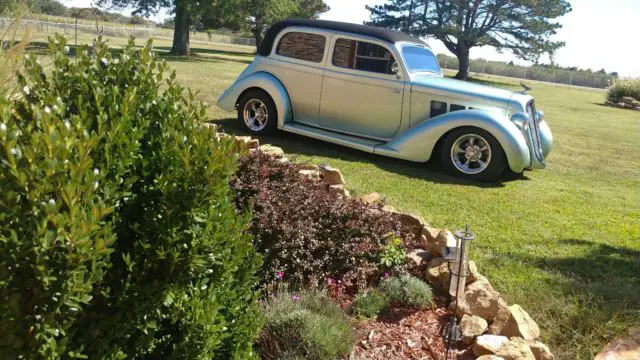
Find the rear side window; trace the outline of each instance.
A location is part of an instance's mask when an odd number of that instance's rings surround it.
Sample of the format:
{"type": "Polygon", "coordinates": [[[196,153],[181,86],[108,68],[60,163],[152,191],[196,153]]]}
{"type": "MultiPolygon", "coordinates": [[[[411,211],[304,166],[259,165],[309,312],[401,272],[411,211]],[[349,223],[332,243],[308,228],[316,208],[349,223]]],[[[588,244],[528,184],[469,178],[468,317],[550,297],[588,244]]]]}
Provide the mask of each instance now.
{"type": "Polygon", "coordinates": [[[345,39],[341,38],[336,41],[332,62],[334,66],[384,74],[391,74],[391,65],[396,61],[389,51],[382,46],[376,44],[360,41],[345,39]]]}
{"type": "Polygon", "coordinates": [[[297,32],[290,32],[283,36],[278,45],[276,53],[279,55],[292,58],[318,63],[322,61],[324,55],[326,40],[324,36],[316,34],[297,32]]]}

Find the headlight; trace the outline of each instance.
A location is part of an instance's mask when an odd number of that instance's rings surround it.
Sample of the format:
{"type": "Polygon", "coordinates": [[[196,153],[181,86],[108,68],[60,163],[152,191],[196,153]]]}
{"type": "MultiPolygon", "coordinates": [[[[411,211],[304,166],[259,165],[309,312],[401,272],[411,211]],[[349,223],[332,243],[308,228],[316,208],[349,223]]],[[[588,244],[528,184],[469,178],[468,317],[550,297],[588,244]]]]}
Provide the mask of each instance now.
{"type": "Polygon", "coordinates": [[[512,122],[523,132],[527,132],[529,130],[530,122],[531,121],[529,116],[523,113],[515,113],[511,118],[512,122]]]}

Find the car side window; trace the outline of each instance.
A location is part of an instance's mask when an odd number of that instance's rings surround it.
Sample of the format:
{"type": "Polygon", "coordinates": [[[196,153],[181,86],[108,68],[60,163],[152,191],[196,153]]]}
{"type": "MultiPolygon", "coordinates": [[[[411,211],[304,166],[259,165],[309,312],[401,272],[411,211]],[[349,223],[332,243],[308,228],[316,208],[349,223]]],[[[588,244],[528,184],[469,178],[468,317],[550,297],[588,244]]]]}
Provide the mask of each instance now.
{"type": "Polygon", "coordinates": [[[395,60],[392,54],[382,46],[375,44],[366,42],[341,38],[336,40],[332,61],[333,65],[339,67],[384,74],[392,74],[391,67],[395,60]]]}
{"type": "Polygon", "coordinates": [[[324,55],[326,40],[324,36],[316,34],[300,32],[290,32],[283,36],[278,45],[276,52],[279,55],[292,58],[318,63],[322,61],[324,55]]]}

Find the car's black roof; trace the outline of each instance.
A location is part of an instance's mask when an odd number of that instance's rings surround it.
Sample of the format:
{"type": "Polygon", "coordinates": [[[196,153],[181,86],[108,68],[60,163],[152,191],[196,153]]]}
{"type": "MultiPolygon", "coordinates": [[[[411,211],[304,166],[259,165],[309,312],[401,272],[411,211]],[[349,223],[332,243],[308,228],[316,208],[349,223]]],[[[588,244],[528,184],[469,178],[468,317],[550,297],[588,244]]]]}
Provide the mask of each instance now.
{"type": "Polygon", "coordinates": [[[279,33],[286,28],[295,26],[331,30],[368,36],[388,42],[393,43],[401,41],[411,42],[425,44],[424,42],[418,39],[401,32],[377,27],[348,23],[332,21],[303,19],[291,18],[275,23],[268,29],[264,38],[258,50],[258,54],[264,56],[268,56],[271,52],[275,40],[279,33]]]}

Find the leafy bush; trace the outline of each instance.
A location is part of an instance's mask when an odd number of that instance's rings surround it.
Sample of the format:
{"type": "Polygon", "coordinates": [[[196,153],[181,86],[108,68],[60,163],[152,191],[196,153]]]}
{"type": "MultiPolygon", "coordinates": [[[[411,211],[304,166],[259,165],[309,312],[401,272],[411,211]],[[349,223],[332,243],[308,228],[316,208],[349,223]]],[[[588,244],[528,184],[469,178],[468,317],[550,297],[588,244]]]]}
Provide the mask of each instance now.
{"type": "Polygon", "coordinates": [[[390,302],[401,306],[417,308],[425,308],[430,306],[432,302],[432,291],[431,287],[420,279],[407,275],[403,275],[399,277],[392,277],[384,280],[381,285],[381,290],[387,297],[390,302]]]}
{"type": "Polygon", "coordinates": [[[359,293],[356,295],[351,305],[351,311],[355,314],[359,316],[368,318],[375,317],[384,309],[388,306],[388,299],[379,290],[374,289],[367,292],[359,293]]]}
{"type": "Polygon", "coordinates": [[[258,341],[258,351],[263,359],[307,359],[316,360],[341,358],[350,353],[355,341],[354,333],[341,309],[323,293],[312,291],[308,291],[298,294],[283,291],[264,304],[264,317],[266,322],[258,341]]]}
{"type": "Polygon", "coordinates": [[[136,49],[132,40],[117,58],[111,56],[107,44],[98,39],[91,57],[86,45],[78,50],[77,64],[64,54],[65,38],[59,37],[49,43],[54,65],[46,73],[34,57],[26,57],[24,72],[18,76],[21,97],[0,100],[0,329],[0,353],[7,357],[119,359],[125,358],[210,359],[249,358],[258,327],[258,312],[254,290],[260,260],[244,232],[249,218],[236,215],[228,182],[236,166],[232,142],[215,142],[213,134],[200,126],[205,117],[205,108],[194,101],[193,93],[185,100],[184,89],[165,76],[167,65],[155,59],[149,42],[143,49],[136,49]]]}
{"type": "Polygon", "coordinates": [[[640,80],[620,80],[613,83],[608,92],[607,97],[608,101],[618,102],[623,97],[631,97],[639,101],[640,101],[640,80]]]}
{"type": "Polygon", "coordinates": [[[381,256],[381,260],[380,263],[382,266],[390,269],[404,264],[406,260],[406,256],[401,238],[394,238],[385,246],[381,256]]]}
{"type": "Polygon", "coordinates": [[[299,166],[282,162],[261,152],[242,158],[236,178],[231,181],[238,208],[243,211],[251,210],[253,217],[250,230],[254,239],[254,245],[263,256],[264,262],[262,279],[269,281],[277,271],[283,271],[287,282],[291,284],[323,283],[326,278],[331,277],[344,283],[353,280],[361,283],[377,273],[381,254],[389,235],[394,233],[401,227],[394,217],[380,210],[381,205],[367,205],[354,199],[336,197],[329,193],[325,185],[299,174],[299,166]]]}

